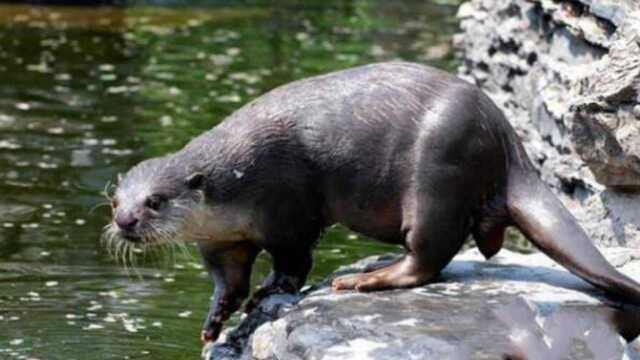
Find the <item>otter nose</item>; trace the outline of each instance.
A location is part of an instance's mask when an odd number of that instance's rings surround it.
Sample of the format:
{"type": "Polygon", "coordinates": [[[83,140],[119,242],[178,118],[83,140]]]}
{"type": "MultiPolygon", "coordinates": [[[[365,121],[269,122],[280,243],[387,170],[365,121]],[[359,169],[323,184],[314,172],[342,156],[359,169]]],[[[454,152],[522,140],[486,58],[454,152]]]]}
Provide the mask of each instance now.
{"type": "Polygon", "coordinates": [[[138,222],[138,220],[133,214],[129,213],[118,213],[115,220],[116,223],[119,228],[125,231],[129,231],[129,232],[134,230],[135,226],[138,222]]]}

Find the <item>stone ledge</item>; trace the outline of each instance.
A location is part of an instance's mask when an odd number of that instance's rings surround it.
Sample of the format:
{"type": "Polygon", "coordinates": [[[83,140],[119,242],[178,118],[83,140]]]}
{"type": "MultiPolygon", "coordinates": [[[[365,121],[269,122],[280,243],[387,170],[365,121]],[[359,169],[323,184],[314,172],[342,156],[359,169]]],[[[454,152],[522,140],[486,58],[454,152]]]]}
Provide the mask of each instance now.
{"type": "MultiPolygon", "coordinates": [[[[542,254],[524,255],[504,250],[491,261],[484,261],[478,251],[474,249],[457,256],[444,271],[438,282],[420,288],[369,293],[335,292],[328,287],[331,278],[305,292],[303,296],[277,295],[267,299],[234,330],[227,332],[227,337],[208,349],[207,359],[424,359],[495,359],[507,357],[518,358],[524,355],[530,360],[579,359],[640,359],[640,342],[626,343],[640,335],[640,310],[607,301],[601,292],[567,272],[542,254]]],[[[603,250],[606,257],[628,275],[640,279],[640,251],[613,248],[603,250]]],[[[381,258],[373,256],[341,270],[335,274],[358,271],[381,258]]]]}

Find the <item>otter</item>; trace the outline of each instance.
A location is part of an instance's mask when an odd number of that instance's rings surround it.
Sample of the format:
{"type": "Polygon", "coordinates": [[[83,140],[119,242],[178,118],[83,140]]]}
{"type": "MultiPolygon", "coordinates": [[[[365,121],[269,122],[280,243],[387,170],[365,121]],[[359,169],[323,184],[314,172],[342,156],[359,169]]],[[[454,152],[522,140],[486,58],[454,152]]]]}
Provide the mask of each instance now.
{"type": "Polygon", "coordinates": [[[479,88],[443,71],[415,63],[391,62],[367,65],[300,80],[278,87],[243,106],[214,128],[191,140],[185,147],[174,153],[140,162],[120,180],[113,196],[113,219],[105,234],[116,249],[134,243],[150,247],[180,238],[196,241],[216,287],[202,333],[203,341],[215,341],[228,317],[240,307],[249,293],[249,280],[254,259],[262,250],[270,253],[274,268],[244,308],[248,312],[266,295],[281,292],[297,292],[303,285],[312,265],[312,249],[325,227],[338,222],[357,232],[384,242],[402,245],[407,251],[400,260],[372,271],[338,277],[332,282],[335,290],[373,291],[421,286],[434,280],[471,234],[484,256],[489,259],[501,249],[506,227],[516,226],[536,247],[579,277],[621,300],[640,304],[640,285],[610,266],[572,216],[539,177],[516,134],[501,111],[479,88]]]}

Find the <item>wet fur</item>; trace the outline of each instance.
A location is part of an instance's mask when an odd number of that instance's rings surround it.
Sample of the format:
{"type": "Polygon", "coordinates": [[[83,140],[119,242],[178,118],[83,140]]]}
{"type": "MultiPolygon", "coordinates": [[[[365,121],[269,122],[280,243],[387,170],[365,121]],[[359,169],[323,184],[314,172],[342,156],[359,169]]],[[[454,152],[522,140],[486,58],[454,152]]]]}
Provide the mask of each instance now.
{"type": "MultiPolygon", "coordinates": [[[[640,303],[640,286],[609,266],[570,215],[541,182],[510,125],[492,101],[476,87],[439,70],[416,64],[398,62],[368,65],[290,83],[269,92],[239,109],[215,128],[194,139],[181,150],[166,157],[145,161],[129,172],[117,188],[123,198],[134,198],[147,191],[165,191],[176,197],[184,190],[184,180],[191,172],[205,173],[201,204],[242,220],[218,221],[218,225],[238,228],[217,230],[219,235],[230,232],[243,235],[229,242],[217,235],[198,239],[205,262],[216,282],[216,291],[205,326],[204,340],[216,339],[224,320],[238,308],[248,293],[248,279],[255,255],[263,249],[272,255],[275,268],[249,305],[272,292],[299,290],[311,267],[311,249],[324,227],[337,222],[378,240],[402,245],[408,250],[403,260],[376,271],[336,279],[333,287],[365,291],[415,286],[431,281],[450,261],[471,233],[484,255],[490,258],[502,247],[504,228],[516,224],[534,244],[586,281],[633,302],[640,303]],[[535,222],[536,212],[547,217],[535,222]]],[[[168,241],[168,237],[184,235],[192,220],[184,221],[195,203],[188,203],[183,212],[148,224],[148,242],[168,241]]]]}

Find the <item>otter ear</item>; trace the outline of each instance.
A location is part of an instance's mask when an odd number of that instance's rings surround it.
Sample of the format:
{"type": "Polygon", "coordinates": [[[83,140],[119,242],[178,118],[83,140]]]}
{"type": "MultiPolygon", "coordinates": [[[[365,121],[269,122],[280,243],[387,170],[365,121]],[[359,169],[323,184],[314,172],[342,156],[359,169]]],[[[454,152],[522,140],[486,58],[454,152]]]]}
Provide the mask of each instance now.
{"type": "Polygon", "coordinates": [[[191,189],[201,188],[204,182],[204,174],[203,174],[199,172],[195,172],[187,177],[186,180],[186,185],[191,189]]]}

